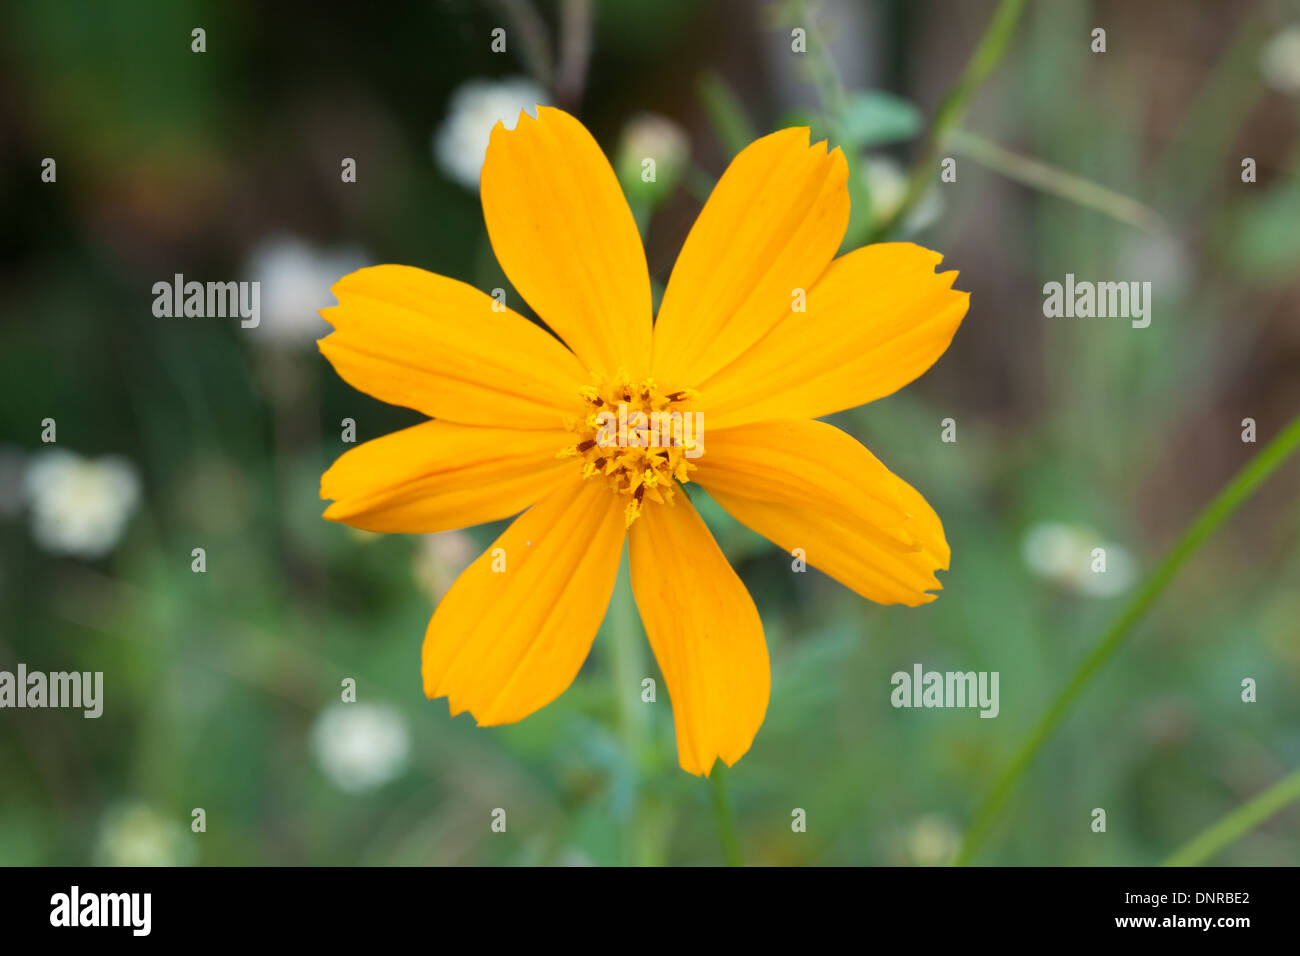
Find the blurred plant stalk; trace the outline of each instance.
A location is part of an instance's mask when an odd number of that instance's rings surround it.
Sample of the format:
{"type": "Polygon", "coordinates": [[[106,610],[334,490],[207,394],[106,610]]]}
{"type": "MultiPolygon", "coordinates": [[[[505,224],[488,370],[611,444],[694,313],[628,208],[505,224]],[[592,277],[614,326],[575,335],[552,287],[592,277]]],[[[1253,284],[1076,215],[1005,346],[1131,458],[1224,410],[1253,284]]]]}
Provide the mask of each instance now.
{"type": "Polygon", "coordinates": [[[891,216],[874,227],[869,241],[876,242],[884,240],[904,222],[926,193],[934,179],[936,161],[950,134],[964,116],[972,97],[1001,61],[1009,47],[1027,0],[1003,0],[992,16],[980,41],[956,84],[939,106],[926,141],[914,164],[905,196],[891,216]]]}
{"type": "MultiPolygon", "coordinates": [[[[1170,583],[1185,562],[1300,447],[1300,415],[1295,416],[1277,436],[1245,464],[1217,496],[1196,517],[1093,648],[1023,742],[978,809],[955,858],[954,865],[967,865],[986,839],[1021,777],[1063,720],[1084,689],[1124,643],[1139,620],[1170,583]]],[[[1291,799],[1300,797],[1299,789],[1291,799]]]]}
{"type": "Polygon", "coordinates": [[[618,570],[611,606],[611,629],[613,641],[613,690],[622,746],[633,777],[633,797],[623,829],[623,854],[625,863],[641,866],[660,865],[663,861],[658,838],[659,830],[653,821],[644,784],[648,764],[646,711],[641,699],[641,681],[645,673],[642,636],[638,626],[639,618],[630,582],[628,554],[626,548],[618,570]]]}
{"type": "Polygon", "coordinates": [[[1168,224],[1155,210],[1130,197],[1034,158],[1015,153],[990,140],[962,129],[953,130],[950,140],[954,151],[1015,181],[1104,214],[1153,235],[1163,235],[1169,232],[1168,224]]]}
{"type": "Polygon", "coordinates": [[[1229,813],[1173,853],[1162,865],[1171,867],[1200,865],[1248,832],[1300,798],[1300,770],[1296,770],[1240,807],[1229,813]]]}
{"type": "Polygon", "coordinates": [[[720,759],[715,762],[709,777],[715,815],[717,820],[724,858],[729,866],[745,866],[736,829],[734,810],[732,806],[727,785],[727,777],[729,770],[720,759]]]}
{"type": "Polygon", "coordinates": [[[845,250],[858,247],[871,227],[871,195],[864,172],[860,150],[853,144],[844,124],[848,98],[839,69],[829,51],[829,46],[822,34],[816,18],[809,10],[806,0],[793,0],[794,19],[808,32],[809,73],[822,108],[822,120],[832,145],[841,145],[848,154],[848,192],[850,199],[850,218],[842,245],[845,250]]]}
{"type": "Polygon", "coordinates": [[[492,5],[510,25],[510,35],[519,37],[522,62],[532,77],[542,87],[551,90],[559,107],[576,114],[583,100],[592,45],[593,19],[593,0],[562,0],[558,27],[558,61],[546,24],[537,7],[531,0],[494,0],[492,5]]]}

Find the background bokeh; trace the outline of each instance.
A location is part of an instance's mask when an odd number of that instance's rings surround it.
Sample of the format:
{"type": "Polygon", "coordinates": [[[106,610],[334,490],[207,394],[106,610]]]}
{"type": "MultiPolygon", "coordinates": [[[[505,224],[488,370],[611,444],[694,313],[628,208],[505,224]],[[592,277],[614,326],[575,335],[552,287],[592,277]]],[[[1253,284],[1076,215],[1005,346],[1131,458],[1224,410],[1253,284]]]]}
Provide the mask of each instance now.
{"type": "MultiPolygon", "coordinates": [[[[697,2],[294,4],[51,1],[5,5],[0,16],[0,301],[0,669],[104,671],[105,712],[0,710],[0,864],[213,864],[718,863],[722,856],[707,783],[677,769],[668,694],[642,705],[639,678],[659,675],[643,640],[617,645],[612,611],[579,678],[560,700],[519,725],[482,730],[421,693],[418,648],[436,599],[500,526],[430,536],[370,535],[320,520],[319,475],[342,450],[343,418],[364,442],[420,419],[349,389],[315,350],[332,281],[363,263],[411,263],[488,289],[507,285],[487,242],[474,181],[482,126],[534,94],[577,113],[624,172],[643,154],[666,158],[656,190],[628,182],[658,294],[709,185],[750,137],[799,122],[845,146],[856,168],[851,246],[875,234],[902,202],[910,161],[995,10],[993,2],[697,2]],[[262,324],[154,317],[152,285],[173,277],[262,281],[262,324]],[[791,53],[792,27],[810,28],[807,54],[791,53]],[[490,52],[493,28],[507,29],[507,52],[490,52]],[[339,703],[346,677],[357,681],[357,704],[339,703]],[[342,158],[356,159],[357,182],[341,182],[342,158]],[[508,810],[507,833],[489,829],[496,807],[508,810]],[[190,832],[195,807],[206,810],[207,832],[190,832]],[[206,30],[206,53],[191,52],[193,28],[206,30]],[[206,573],[191,571],[193,548],[206,549],[206,573]],[[57,444],[41,442],[45,418],[56,420],[57,444]],[[56,182],[40,179],[45,157],[57,160],[56,182]]],[[[958,160],[957,182],[932,185],[894,233],[942,251],[973,304],[947,355],[914,386],[836,419],[931,500],[954,550],[940,600],[921,609],[875,607],[818,573],[791,574],[789,557],[694,496],[759,605],[774,663],[771,707],[753,749],[727,776],[745,859],[760,863],[945,863],[994,775],[1137,584],[1196,512],[1260,446],[1240,439],[1247,416],[1265,443],[1300,407],[1300,8],[1284,2],[1033,2],[942,153],[958,160]],[[1043,318],[1041,286],[1065,276],[1153,282],[1153,323],[1043,318]],[[1002,712],[892,709],[889,676],[918,662],[932,669],[999,671],[1002,712]],[[1096,546],[1109,551],[1105,578],[1088,567],[1096,546]],[[1242,158],[1257,161],[1257,183],[1241,182],[1242,158]],[[791,832],[792,809],[807,810],[807,833],[791,832]],[[1107,30],[1107,52],[1090,51],[1095,27],[1107,30]],[[956,421],[957,442],[939,440],[943,418],[956,421]]],[[[1300,474],[1293,462],[1186,566],[1029,770],[979,859],[1000,864],[1150,864],[1300,764],[1300,474]],[[1258,703],[1241,703],[1242,678],[1258,680],[1258,703]],[[1109,814],[1104,836],[1089,830],[1093,807],[1109,814]]],[[[1290,808],[1226,850],[1219,863],[1300,863],[1300,810],[1290,808]]]]}

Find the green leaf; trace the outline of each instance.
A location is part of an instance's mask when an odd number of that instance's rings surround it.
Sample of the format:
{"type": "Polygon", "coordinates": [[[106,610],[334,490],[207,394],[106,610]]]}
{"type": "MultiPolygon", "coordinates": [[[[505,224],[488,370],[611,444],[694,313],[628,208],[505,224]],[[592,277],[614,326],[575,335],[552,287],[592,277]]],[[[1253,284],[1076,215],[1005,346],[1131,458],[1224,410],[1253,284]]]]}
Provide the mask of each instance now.
{"type": "Polygon", "coordinates": [[[1240,274],[1262,280],[1290,280],[1300,259],[1300,231],[1295,227],[1300,218],[1300,189],[1289,183],[1269,190],[1262,195],[1241,203],[1227,234],[1229,239],[1220,242],[1223,253],[1240,274]]]}
{"type": "Polygon", "coordinates": [[[923,118],[919,109],[911,102],[881,91],[869,90],[851,94],[837,119],[844,147],[865,148],[889,144],[911,139],[919,133],[923,124],[923,118]]]}

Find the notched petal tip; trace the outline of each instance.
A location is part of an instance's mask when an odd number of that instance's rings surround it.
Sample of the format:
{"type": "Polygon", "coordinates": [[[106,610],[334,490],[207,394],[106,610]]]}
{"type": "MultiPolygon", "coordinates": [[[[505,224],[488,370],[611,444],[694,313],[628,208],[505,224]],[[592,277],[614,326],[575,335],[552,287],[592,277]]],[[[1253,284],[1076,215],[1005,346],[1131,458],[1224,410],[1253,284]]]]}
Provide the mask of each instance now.
{"type": "MultiPolygon", "coordinates": [[[[490,155],[494,151],[494,147],[498,147],[503,138],[520,129],[525,119],[531,119],[531,117],[521,111],[521,115],[513,128],[507,128],[503,120],[498,119],[491,129],[489,135],[489,142],[486,154],[490,155]]],[[[482,183],[483,171],[481,166],[480,171],[480,189],[482,183]]]]}
{"type": "Polygon", "coordinates": [[[701,768],[697,766],[693,766],[689,767],[679,761],[679,765],[687,772],[701,778],[708,779],[717,763],[720,758],[715,756],[706,768],[701,768]]]}
{"type": "Polygon", "coordinates": [[[503,119],[498,119],[490,131],[489,140],[489,151],[500,138],[515,134],[532,132],[535,126],[545,126],[567,120],[577,123],[579,122],[575,117],[561,109],[541,104],[535,104],[531,107],[521,107],[513,127],[507,127],[503,119]]]}
{"type": "MultiPolygon", "coordinates": [[[[343,310],[341,305],[335,305],[319,309],[318,313],[333,329],[337,329],[341,321],[341,315],[343,310]]],[[[318,344],[324,341],[331,333],[327,334],[316,340],[318,344]]]]}
{"type": "Polygon", "coordinates": [[[701,766],[698,762],[693,762],[689,766],[679,758],[679,766],[686,772],[694,776],[708,780],[720,761],[727,768],[734,767],[750,748],[746,747],[745,751],[730,758],[720,753],[713,756],[706,767],[701,766]]]}
{"type": "Polygon", "coordinates": [[[953,288],[961,270],[951,269],[938,273],[938,268],[943,262],[946,257],[943,253],[913,242],[884,243],[883,245],[906,246],[916,250],[930,260],[930,268],[931,274],[925,277],[925,281],[932,283],[935,289],[947,289],[969,301],[970,292],[953,288]]]}

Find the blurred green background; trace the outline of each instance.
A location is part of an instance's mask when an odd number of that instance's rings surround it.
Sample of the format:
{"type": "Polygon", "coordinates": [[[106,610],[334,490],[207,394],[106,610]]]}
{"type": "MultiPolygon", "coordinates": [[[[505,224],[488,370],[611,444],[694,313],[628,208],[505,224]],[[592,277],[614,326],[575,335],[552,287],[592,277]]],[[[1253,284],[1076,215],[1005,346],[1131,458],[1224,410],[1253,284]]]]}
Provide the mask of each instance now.
{"type": "MultiPolygon", "coordinates": [[[[643,153],[678,159],[652,191],[628,181],[658,294],[710,184],[749,138],[797,122],[845,147],[854,169],[850,247],[886,230],[943,252],[973,304],[947,355],[913,387],[836,419],[927,497],[942,517],[954,556],[939,601],[918,610],[873,606],[819,573],[790,574],[790,558],[694,496],[760,607],[774,668],[771,708],[751,752],[726,776],[745,860],[767,864],[946,863],[993,777],[1133,590],[1204,503],[1261,445],[1242,442],[1242,419],[1254,418],[1262,445],[1300,408],[1300,8],[1284,2],[1030,2],[998,63],[940,146],[959,174],[904,203],[910,164],[996,9],[994,2],[428,2],[415,4],[81,3],[6,4],[0,18],[0,199],[4,312],[0,371],[0,669],[104,671],[104,712],[0,710],[0,864],[711,864],[723,860],[707,784],[677,768],[668,695],[642,705],[639,678],[659,675],[643,639],[630,662],[615,659],[612,611],[577,682],[555,703],[518,725],[482,730],[421,693],[418,650],[435,601],[501,526],[431,536],[371,535],[320,520],[319,475],[341,453],[344,418],[364,442],[420,419],[349,389],[315,350],[330,282],[361,264],[404,262],[490,288],[508,285],[490,253],[474,183],[486,125],[533,95],[577,113],[624,171],[643,153]],[[892,709],[890,675],[920,662],[928,669],[999,671],[1002,712],[892,709]],[[1065,277],[1153,282],[1153,322],[1044,319],[1041,287],[1065,277]],[[154,317],[152,285],[178,273],[189,279],[262,281],[262,323],[154,317]],[[1106,575],[1089,570],[1096,546],[1108,548],[1106,575]],[[793,28],[808,30],[807,53],[791,52],[793,28]],[[339,703],[343,679],[356,680],[357,703],[339,703]],[[507,52],[490,51],[494,28],[507,29],[507,52]],[[1257,182],[1241,182],[1242,158],[1256,160],[1257,182]],[[508,811],[507,832],[491,832],[493,809],[508,811]],[[793,809],[807,811],[807,833],[791,832],[793,809]],[[957,442],[940,441],[942,419],[955,420],[957,442]],[[345,157],[356,159],[356,183],[340,181],[345,157]]],[[[1149,864],[1300,765],[1300,472],[1292,462],[1190,562],[1028,770],[978,860],[998,864],[1149,864]],[[1244,677],[1258,681],[1258,702],[1240,701],[1244,677]],[[1091,832],[1094,807],[1107,810],[1107,833],[1091,832]]],[[[1218,863],[1300,863],[1300,811],[1293,806],[1222,852],[1218,863]]]]}

